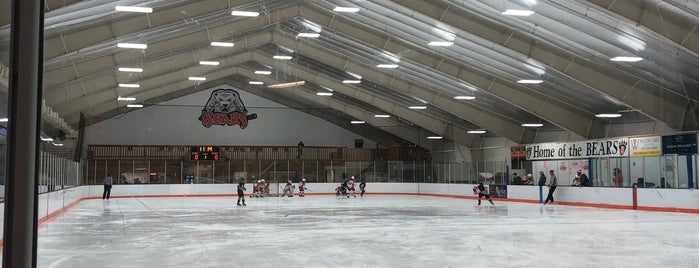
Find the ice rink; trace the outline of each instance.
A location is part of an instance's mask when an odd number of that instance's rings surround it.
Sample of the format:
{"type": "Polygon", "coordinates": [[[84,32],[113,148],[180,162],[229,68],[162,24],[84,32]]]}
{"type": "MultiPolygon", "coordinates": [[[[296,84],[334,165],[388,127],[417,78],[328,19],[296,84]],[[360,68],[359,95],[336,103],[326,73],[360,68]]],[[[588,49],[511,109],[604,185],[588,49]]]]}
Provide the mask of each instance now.
{"type": "Polygon", "coordinates": [[[114,198],[108,201],[86,200],[39,227],[38,267],[349,267],[654,267],[699,267],[699,215],[689,214],[602,209],[503,202],[496,201],[495,206],[485,203],[478,208],[475,200],[417,196],[369,196],[346,199],[329,196],[311,196],[303,198],[279,198],[247,199],[247,207],[236,207],[234,198],[114,198]]]}

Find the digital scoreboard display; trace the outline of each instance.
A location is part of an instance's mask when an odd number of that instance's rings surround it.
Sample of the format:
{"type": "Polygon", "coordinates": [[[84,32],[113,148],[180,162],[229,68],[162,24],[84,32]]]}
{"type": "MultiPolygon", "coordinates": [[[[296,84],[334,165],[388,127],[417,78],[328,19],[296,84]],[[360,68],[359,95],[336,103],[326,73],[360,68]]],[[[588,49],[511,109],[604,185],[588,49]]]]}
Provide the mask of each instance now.
{"type": "Polygon", "coordinates": [[[191,152],[190,159],[193,160],[197,161],[202,160],[211,160],[218,161],[220,158],[220,147],[218,146],[192,146],[191,148],[191,152]]]}

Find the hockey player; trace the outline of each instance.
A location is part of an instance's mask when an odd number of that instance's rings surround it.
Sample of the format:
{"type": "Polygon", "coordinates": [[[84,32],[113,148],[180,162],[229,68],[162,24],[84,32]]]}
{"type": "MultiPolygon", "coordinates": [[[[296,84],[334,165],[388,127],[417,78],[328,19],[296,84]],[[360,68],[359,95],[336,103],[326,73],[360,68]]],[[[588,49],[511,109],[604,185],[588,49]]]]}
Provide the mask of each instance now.
{"type": "Polygon", "coordinates": [[[488,201],[492,204],[490,205],[494,205],[493,201],[491,200],[490,196],[484,186],[482,182],[477,186],[474,186],[473,189],[474,194],[477,194],[478,196],[478,206],[482,205],[481,204],[481,197],[485,197],[487,201],[488,201]]]}
{"type": "Polygon", "coordinates": [[[362,196],[362,198],[365,192],[366,182],[364,181],[362,181],[359,186],[360,190],[360,196],[362,196]]]}
{"type": "Polygon", "coordinates": [[[245,185],[243,180],[241,180],[238,185],[237,188],[238,199],[237,202],[237,206],[241,206],[241,199],[242,201],[242,206],[246,206],[245,201],[244,195],[244,191],[246,191],[245,185]]]}
{"type": "Polygon", "coordinates": [[[262,184],[262,189],[261,194],[262,192],[264,196],[269,196],[270,194],[270,188],[269,190],[270,184],[267,184],[264,179],[261,180],[262,184]]]}
{"type": "Polygon", "coordinates": [[[303,197],[305,196],[306,184],[306,179],[304,178],[303,177],[299,183],[298,182],[299,197],[303,197]]]}
{"type": "Polygon", "coordinates": [[[255,197],[261,197],[259,196],[260,194],[259,189],[259,185],[261,182],[261,180],[257,180],[257,182],[253,184],[253,193],[251,194],[251,198],[255,197]]]}
{"type": "Polygon", "coordinates": [[[293,196],[293,191],[294,185],[293,187],[292,182],[290,179],[285,186],[283,190],[282,196],[294,197],[293,196]]]}
{"type": "Polygon", "coordinates": [[[262,180],[258,180],[258,182],[256,186],[255,186],[257,189],[257,193],[256,197],[264,197],[265,195],[265,183],[264,179],[260,179],[262,180]]]}
{"type": "Polygon", "coordinates": [[[350,193],[356,198],[355,182],[354,177],[355,176],[351,176],[351,177],[347,184],[347,196],[349,199],[349,195],[350,193]]]}

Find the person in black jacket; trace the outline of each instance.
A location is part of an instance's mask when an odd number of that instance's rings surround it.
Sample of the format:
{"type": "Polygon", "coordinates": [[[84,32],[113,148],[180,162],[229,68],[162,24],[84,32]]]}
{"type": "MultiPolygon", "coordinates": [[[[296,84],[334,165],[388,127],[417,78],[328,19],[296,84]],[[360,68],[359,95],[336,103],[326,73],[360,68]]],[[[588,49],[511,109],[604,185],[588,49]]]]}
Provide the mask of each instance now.
{"type": "Polygon", "coordinates": [[[484,186],[482,182],[479,185],[474,187],[473,189],[474,193],[478,195],[478,204],[480,207],[481,203],[481,197],[485,197],[487,201],[488,201],[492,204],[490,205],[494,205],[493,201],[492,201],[488,192],[484,186]]]}
{"type": "Polygon", "coordinates": [[[362,181],[359,186],[360,190],[360,196],[363,196],[365,192],[366,182],[364,181],[362,181]]]}
{"type": "Polygon", "coordinates": [[[113,181],[112,175],[111,173],[104,179],[103,183],[104,187],[103,195],[102,199],[107,199],[107,201],[110,197],[113,181]]]}
{"type": "Polygon", "coordinates": [[[544,171],[539,171],[539,176],[538,185],[541,186],[545,186],[546,184],[547,179],[544,173],[544,171]]]}
{"type": "Polygon", "coordinates": [[[550,179],[548,184],[547,185],[549,186],[549,190],[546,200],[545,198],[544,204],[553,203],[554,203],[554,199],[553,195],[557,186],[557,177],[555,174],[554,170],[550,170],[550,179]]]}
{"type": "Polygon", "coordinates": [[[237,187],[237,191],[238,197],[237,206],[241,206],[241,199],[242,201],[242,206],[246,206],[245,201],[244,195],[244,191],[246,190],[244,182],[242,178],[241,179],[237,187]]]}

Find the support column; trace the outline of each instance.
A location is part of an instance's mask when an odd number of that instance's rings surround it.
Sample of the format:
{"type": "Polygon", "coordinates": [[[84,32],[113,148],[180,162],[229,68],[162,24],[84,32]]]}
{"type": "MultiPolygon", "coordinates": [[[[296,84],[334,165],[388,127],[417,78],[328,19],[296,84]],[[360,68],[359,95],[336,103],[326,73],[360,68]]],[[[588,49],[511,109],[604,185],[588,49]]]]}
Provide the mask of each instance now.
{"type": "Polygon", "coordinates": [[[11,74],[9,78],[9,119],[7,133],[8,140],[7,167],[7,178],[5,192],[5,217],[3,243],[3,267],[36,267],[37,242],[38,182],[38,171],[40,166],[39,151],[39,135],[40,131],[42,70],[43,62],[43,20],[44,0],[17,0],[12,2],[12,13],[10,63],[11,74]]]}

